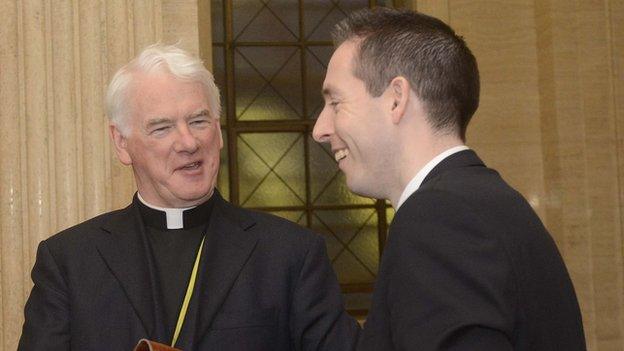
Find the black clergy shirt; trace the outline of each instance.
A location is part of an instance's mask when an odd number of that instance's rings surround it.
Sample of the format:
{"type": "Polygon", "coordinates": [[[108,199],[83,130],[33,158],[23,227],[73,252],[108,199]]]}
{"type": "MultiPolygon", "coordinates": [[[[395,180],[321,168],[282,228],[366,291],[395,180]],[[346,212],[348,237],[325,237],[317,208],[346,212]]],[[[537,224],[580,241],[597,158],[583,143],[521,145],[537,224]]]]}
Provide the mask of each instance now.
{"type": "Polygon", "coordinates": [[[139,200],[135,199],[145,225],[152,259],[155,264],[157,293],[162,309],[160,318],[165,324],[167,342],[171,341],[188,284],[193,266],[202,238],[206,232],[214,201],[211,199],[196,207],[183,212],[183,229],[167,229],[167,221],[165,212],[154,209],[147,206],[139,200]]]}

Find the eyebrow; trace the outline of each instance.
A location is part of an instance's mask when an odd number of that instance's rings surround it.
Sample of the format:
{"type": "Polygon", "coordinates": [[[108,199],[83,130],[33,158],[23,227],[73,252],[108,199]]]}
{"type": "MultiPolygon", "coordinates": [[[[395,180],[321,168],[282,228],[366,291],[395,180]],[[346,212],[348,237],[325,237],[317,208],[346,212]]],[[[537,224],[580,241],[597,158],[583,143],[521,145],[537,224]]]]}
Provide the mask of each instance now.
{"type": "Polygon", "coordinates": [[[203,109],[190,115],[188,118],[194,118],[202,116],[210,116],[210,113],[208,109],[203,109]]]}
{"type": "Polygon", "coordinates": [[[322,96],[332,96],[336,94],[335,88],[334,90],[331,86],[327,86],[323,88],[321,92],[322,96]]]}
{"type": "Polygon", "coordinates": [[[155,118],[148,120],[147,125],[146,123],[146,128],[149,128],[156,125],[167,123],[171,123],[173,121],[169,118],[162,117],[160,118],[155,118]]]}
{"type": "MultiPolygon", "coordinates": [[[[165,123],[170,123],[174,121],[170,118],[164,117],[159,117],[148,120],[148,121],[146,125],[148,128],[152,126],[165,123]]],[[[191,114],[186,117],[186,119],[190,119],[202,116],[210,116],[209,110],[207,109],[203,109],[199,111],[191,114]]]]}

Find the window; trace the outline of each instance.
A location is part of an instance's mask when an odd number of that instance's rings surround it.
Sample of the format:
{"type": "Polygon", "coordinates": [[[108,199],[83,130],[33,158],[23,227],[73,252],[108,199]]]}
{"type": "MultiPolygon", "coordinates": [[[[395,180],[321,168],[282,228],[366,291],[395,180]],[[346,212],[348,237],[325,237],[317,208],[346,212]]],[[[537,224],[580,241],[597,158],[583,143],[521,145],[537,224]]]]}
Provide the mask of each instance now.
{"type": "Polygon", "coordinates": [[[333,51],[330,35],[331,28],[349,12],[363,7],[388,5],[389,1],[345,0],[212,0],[213,65],[216,81],[222,92],[223,108],[222,123],[225,143],[218,189],[233,203],[245,207],[269,212],[310,228],[325,236],[329,255],[344,292],[348,310],[356,316],[364,316],[369,308],[370,299],[389,222],[393,214],[386,202],[356,196],[349,191],[328,147],[316,143],[311,137],[311,131],[324,102],[320,93],[327,63],[333,51]]]}

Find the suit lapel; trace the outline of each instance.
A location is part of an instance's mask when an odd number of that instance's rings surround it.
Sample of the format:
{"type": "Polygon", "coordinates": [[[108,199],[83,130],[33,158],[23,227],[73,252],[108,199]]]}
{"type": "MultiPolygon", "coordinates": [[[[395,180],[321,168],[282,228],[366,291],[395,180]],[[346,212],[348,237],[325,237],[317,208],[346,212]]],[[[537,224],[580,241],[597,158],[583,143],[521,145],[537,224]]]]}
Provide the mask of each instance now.
{"type": "Polygon", "coordinates": [[[102,228],[107,232],[96,244],[98,251],[115,277],[119,282],[140,320],[146,333],[151,338],[155,338],[156,327],[155,310],[156,302],[154,294],[156,290],[153,279],[154,273],[150,266],[150,260],[144,227],[137,209],[133,204],[122,210],[102,228]]]}
{"type": "Polygon", "coordinates": [[[258,238],[247,230],[255,224],[254,220],[242,210],[235,207],[223,200],[219,194],[215,192],[216,199],[206,236],[200,264],[200,270],[187,317],[176,347],[186,350],[194,349],[203,338],[212,323],[213,319],[220,309],[235,281],[254,249],[258,238]]]}

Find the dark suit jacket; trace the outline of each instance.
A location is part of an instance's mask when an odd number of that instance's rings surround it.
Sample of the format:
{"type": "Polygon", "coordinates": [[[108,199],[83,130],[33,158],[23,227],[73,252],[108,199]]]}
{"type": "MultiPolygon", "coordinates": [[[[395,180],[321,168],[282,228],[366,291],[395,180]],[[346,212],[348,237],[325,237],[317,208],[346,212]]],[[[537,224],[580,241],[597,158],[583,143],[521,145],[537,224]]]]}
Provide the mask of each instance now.
{"type": "Polygon", "coordinates": [[[421,186],[398,210],[391,225],[373,297],[373,304],[358,347],[362,350],[478,350],[567,351],[586,350],[579,307],[568,273],[552,239],[532,209],[522,196],[506,184],[496,171],[486,167],[473,151],[467,150],[450,156],[435,167],[426,178],[421,186]]]}
{"type": "MultiPolygon", "coordinates": [[[[330,265],[322,238],[288,221],[272,216],[237,208],[226,202],[215,192],[216,199],[203,249],[198,280],[177,347],[186,351],[193,350],[351,350],[355,342],[358,326],[344,311],[338,284],[330,265]]],[[[42,242],[39,246],[36,262],[32,272],[34,286],[25,308],[25,322],[18,350],[109,350],[130,351],[141,337],[168,344],[171,340],[163,340],[163,323],[154,286],[155,274],[147,248],[145,230],[136,207],[131,205],[124,209],[105,214],[66,230],[42,242]]]]}

